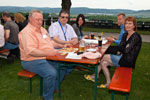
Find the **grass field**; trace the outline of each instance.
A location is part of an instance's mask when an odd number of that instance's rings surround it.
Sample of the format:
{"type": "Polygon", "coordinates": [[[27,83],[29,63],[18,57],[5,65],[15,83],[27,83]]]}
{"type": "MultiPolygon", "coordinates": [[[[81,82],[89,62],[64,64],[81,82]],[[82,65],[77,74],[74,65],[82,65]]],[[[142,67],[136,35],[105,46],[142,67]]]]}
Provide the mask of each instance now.
{"type": "MultiPolygon", "coordinates": [[[[21,70],[22,70],[21,64],[19,59],[16,60],[14,64],[7,64],[5,59],[0,59],[1,63],[2,61],[2,65],[0,68],[0,100],[42,100],[40,96],[40,79],[37,75],[33,80],[33,93],[31,94],[29,93],[29,89],[28,84],[29,86],[29,80],[25,78],[19,77],[17,76],[17,72],[21,70]]],[[[132,79],[131,90],[129,97],[129,100],[150,100],[150,96],[149,94],[150,88],[149,83],[150,85],[150,61],[149,63],[150,55],[150,43],[143,43],[142,46],[140,53],[137,60],[136,67],[133,71],[132,75],[132,79]]],[[[83,78],[84,73],[88,74],[90,72],[86,72],[74,70],[72,73],[65,77],[65,79],[62,83],[61,86],[64,91],[63,93],[62,91],[62,97],[59,99],[57,94],[54,94],[54,100],[93,100],[94,92],[94,83],[87,81],[83,78]]],[[[111,93],[112,92],[107,89],[98,89],[97,94],[97,100],[111,100],[111,93]]],[[[118,92],[115,96],[115,100],[125,100],[125,95],[122,95],[124,94],[118,92]]],[[[103,73],[100,74],[100,78],[98,81],[99,85],[101,83],[105,83],[105,79],[103,75],[103,73]]],[[[112,76],[115,70],[114,66],[113,68],[110,68],[111,76],[112,76]]]]}

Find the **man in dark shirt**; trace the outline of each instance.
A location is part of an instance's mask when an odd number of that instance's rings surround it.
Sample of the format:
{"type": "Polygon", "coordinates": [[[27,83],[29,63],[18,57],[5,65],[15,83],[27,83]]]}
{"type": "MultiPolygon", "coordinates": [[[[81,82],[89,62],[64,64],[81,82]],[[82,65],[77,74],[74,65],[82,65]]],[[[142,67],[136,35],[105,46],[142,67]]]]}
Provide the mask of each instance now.
{"type": "Polygon", "coordinates": [[[2,15],[3,20],[5,21],[4,28],[5,43],[4,47],[2,48],[7,49],[11,50],[10,51],[10,54],[8,55],[8,59],[13,57],[13,59],[15,55],[16,56],[18,57],[19,53],[18,55],[18,36],[19,30],[18,26],[15,22],[11,20],[10,14],[7,12],[3,12],[2,15]]]}

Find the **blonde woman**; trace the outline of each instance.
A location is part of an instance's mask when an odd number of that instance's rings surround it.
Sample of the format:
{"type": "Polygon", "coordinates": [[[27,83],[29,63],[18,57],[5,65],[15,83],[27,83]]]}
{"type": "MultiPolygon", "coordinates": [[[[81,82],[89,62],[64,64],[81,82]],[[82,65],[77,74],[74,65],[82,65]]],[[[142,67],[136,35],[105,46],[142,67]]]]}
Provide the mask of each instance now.
{"type": "Polygon", "coordinates": [[[19,28],[19,32],[26,26],[28,22],[24,16],[20,13],[15,13],[14,15],[14,19],[19,28]]]}

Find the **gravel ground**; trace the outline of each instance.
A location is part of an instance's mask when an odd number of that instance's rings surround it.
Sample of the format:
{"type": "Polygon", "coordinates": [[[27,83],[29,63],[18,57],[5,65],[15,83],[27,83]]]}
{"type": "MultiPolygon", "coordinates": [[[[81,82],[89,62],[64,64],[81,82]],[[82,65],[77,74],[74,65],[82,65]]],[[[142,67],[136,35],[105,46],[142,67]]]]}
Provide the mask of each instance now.
{"type": "MultiPolygon", "coordinates": [[[[142,41],[145,42],[150,42],[150,35],[141,35],[142,37],[142,41]]],[[[104,31],[103,36],[103,37],[114,36],[118,37],[120,35],[116,33],[105,33],[104,31]]],[[[94,34],[98,34],[98,32],[82,32],[85,34],[94,33],[94,34]]]]}

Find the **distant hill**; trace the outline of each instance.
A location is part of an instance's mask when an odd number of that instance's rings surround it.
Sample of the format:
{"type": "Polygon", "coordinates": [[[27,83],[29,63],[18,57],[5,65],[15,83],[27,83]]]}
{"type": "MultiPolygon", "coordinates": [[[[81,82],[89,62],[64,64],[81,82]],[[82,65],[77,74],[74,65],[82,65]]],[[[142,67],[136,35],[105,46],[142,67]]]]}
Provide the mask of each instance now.
{"type": "Polygon", "coordinates": [[[71,13],[73,13],[78,14],[79,12],[85,14],[89,13],[102,14],[111,14],[109,15],[113,14],[111,15],[117,14],[121,12],[126,13],[132,13],[136,11],[131,10],[117,9],[95,9],[82,7],[80,8],[71,8],[71,13]]]}
{"type": "MultiPolygon", "coordinates": [[[[86,14],[95,14],[110,15],[115,15],[119,13],[126,13],[128,15],[139,17],[145,18],[149,18],[150,16],[150,10],[141,10],[137,11],[125,9],[95,9],[83,7],[75,7],[71,8],[71,14],[77,14],[81,13],[86,14]]],[[[38,9],[44,12],[45,13],[59,13],[59,12],[61,8],[57,8],[41,7],[25,7],[9,6],[0,6],[0,12],[6,11],[13,12],[28,12],[32,9],[38,9]]]]}
{"type": "Polygon", "coordinates": [[[133,13],[127,15],[129,15],[139,17],[146,18],[150,18],[150,10],[139,10],[141,11],[137,11],[133,13]]]}

